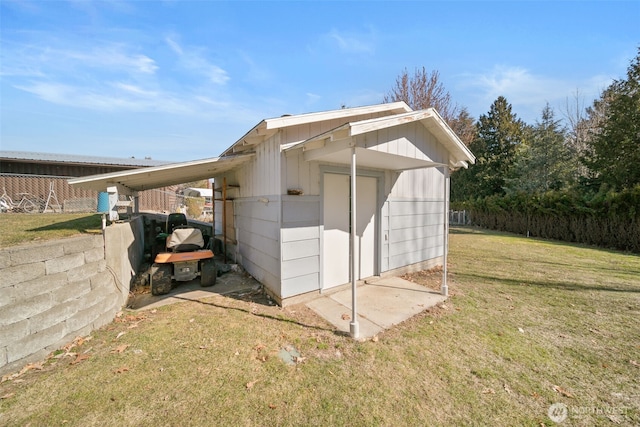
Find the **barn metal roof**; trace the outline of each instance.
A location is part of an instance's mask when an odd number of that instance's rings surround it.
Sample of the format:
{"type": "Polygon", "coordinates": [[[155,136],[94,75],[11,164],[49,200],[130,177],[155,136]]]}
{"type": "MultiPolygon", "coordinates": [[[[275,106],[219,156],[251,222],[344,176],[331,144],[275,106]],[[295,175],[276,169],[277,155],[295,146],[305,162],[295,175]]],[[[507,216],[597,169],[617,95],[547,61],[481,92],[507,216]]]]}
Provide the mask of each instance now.
{"type": "Polygon", "coordinates": [[[45,162],[86,165],[84,164],[97,165],[104,165],[136,167],[148,167],[157,166],[170,163],[166,161],[160,161],[147,158],[142,159],[134,158],[121,158],[93,156],[36,152],[18,151],[10,151],[0,150],[0,160],[8,160],[38,162],[45,162]]]}
{"type": "Polygon", "coordinates": [[[251,159],[255,155],[252,153],[237,155],[211,158],[178,163],[174,163],[165,165],[83,177],[68,180],[70,185],[97,191],[104,191],[111,186],[119,186],[119,192],[123,194],[190,182],[211,178],[215,175],[225,172],[251,159]]]}

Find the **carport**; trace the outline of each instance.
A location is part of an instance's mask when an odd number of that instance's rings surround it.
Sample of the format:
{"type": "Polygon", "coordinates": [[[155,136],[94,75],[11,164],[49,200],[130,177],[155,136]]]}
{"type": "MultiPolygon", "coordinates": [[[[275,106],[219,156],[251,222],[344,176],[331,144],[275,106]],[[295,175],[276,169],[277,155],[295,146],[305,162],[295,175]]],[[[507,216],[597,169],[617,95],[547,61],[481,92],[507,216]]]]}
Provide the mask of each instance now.
{"type": "MultiPolygon", "coordinates": [[[[138,193],[142,191],[211,178],[219,174],[224,173],[248,161],[254,157],[253,153],[242,154],[211,158],[138,169],[74,178],[68,181],[70,185],[101,192],[107,192],[109,196],[109,218],[112,222],[118,219],[117,208],[123,203],[119,201],[120,195],[133,197],[133,213],[139,213],[138,193]]],[[[226,226],[223,224],[223,232],[226,232],[226,226]]],[[[215,222],[215,216],[212,215],[212,221],[215,222]]],[[[223,215],[223,223],[227,216],[223,215]]],[[[212,228],[215,230],[215,223],[212,228]]],[[[223,202],[223,207],[227,205],[223,202]]]]}

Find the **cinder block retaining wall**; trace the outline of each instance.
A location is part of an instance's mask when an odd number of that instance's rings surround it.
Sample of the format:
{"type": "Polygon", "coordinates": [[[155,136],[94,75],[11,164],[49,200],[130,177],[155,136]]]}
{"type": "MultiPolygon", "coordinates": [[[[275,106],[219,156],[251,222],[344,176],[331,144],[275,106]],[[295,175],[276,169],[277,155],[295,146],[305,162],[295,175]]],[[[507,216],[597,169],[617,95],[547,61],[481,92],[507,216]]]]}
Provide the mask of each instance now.
{"type": "Polygon", "coordinates": [[[143,257],[142,239],[136,241],[135,236],[142,233],[142,220],[135,219],[128,223],[114,224],[106,228],[105,235],[89,235],[8,248],[0,251],[0,375],[19,370],[24,364],[43,359],[52,351],[61,347],[78,336],[83,336],[113,320],[115,315],[126,302],[131,282],[143,257]],[[105,252],[105,240],[108,248],[105,252]]]}

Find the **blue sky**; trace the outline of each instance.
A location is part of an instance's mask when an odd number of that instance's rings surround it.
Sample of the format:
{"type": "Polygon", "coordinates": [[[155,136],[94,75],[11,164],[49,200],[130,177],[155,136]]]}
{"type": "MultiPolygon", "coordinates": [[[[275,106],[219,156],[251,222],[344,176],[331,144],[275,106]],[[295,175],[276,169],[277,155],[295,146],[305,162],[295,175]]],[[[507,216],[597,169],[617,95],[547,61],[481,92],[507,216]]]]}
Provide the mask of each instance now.
{"type": "Polygon", "coordinates": [[[640,44],[640,1],[582,1],[409,1],[296,1],[115,1],[111,2],[0,0],[0,96],[0,149],[183,161],[217,156],[261,120],[269,117],[380,103],[405,67],[412,73],[417,66],[437,71],[455,103],[468,109],[475,118],[486,113],[497,96],[506,96],[518,117],[533,125],[547,101],[561,119],[567,100],[574,103],[577,90],[585,107],[614,79],[622,79],[640,44]]]}

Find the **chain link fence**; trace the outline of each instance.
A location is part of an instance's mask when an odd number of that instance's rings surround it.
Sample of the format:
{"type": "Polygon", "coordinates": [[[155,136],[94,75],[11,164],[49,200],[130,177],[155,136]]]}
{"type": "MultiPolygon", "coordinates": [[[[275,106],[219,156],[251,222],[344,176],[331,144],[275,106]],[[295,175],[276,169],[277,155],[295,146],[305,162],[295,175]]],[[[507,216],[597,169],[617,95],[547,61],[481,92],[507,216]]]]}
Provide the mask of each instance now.
{"type": "Polygon", "coordinates": [[[459,211],[450,210],[449,213],[449,225],[471,225],[471,219],[468,211],[465,210],[459,211]]]}
{"type": "MultiPolygon", "coordinates": [[[[68,184],[69,177],[20,174],[0,174],[0,212],[5,213],[47,213],[52,212],[63,213],[86,213],[97,212],[99,192],[73,187],[68,184]]],[[[196,220],[204,213],[205,198],[188,198],[181,195],[182,186],[178,185],[154,190],[146,190],[139,193],[139,207],[141,211],[165,213],[183,211],[196,220]],[[203,199],[195,202],[188,199],[203,199]],[[199,203],[203,207],[198,210],[199,203]],[[195,206],[189,210],[190,204],[195,206]]],[[[125,200],[127,196],[119,196],[125,200]]]]}

